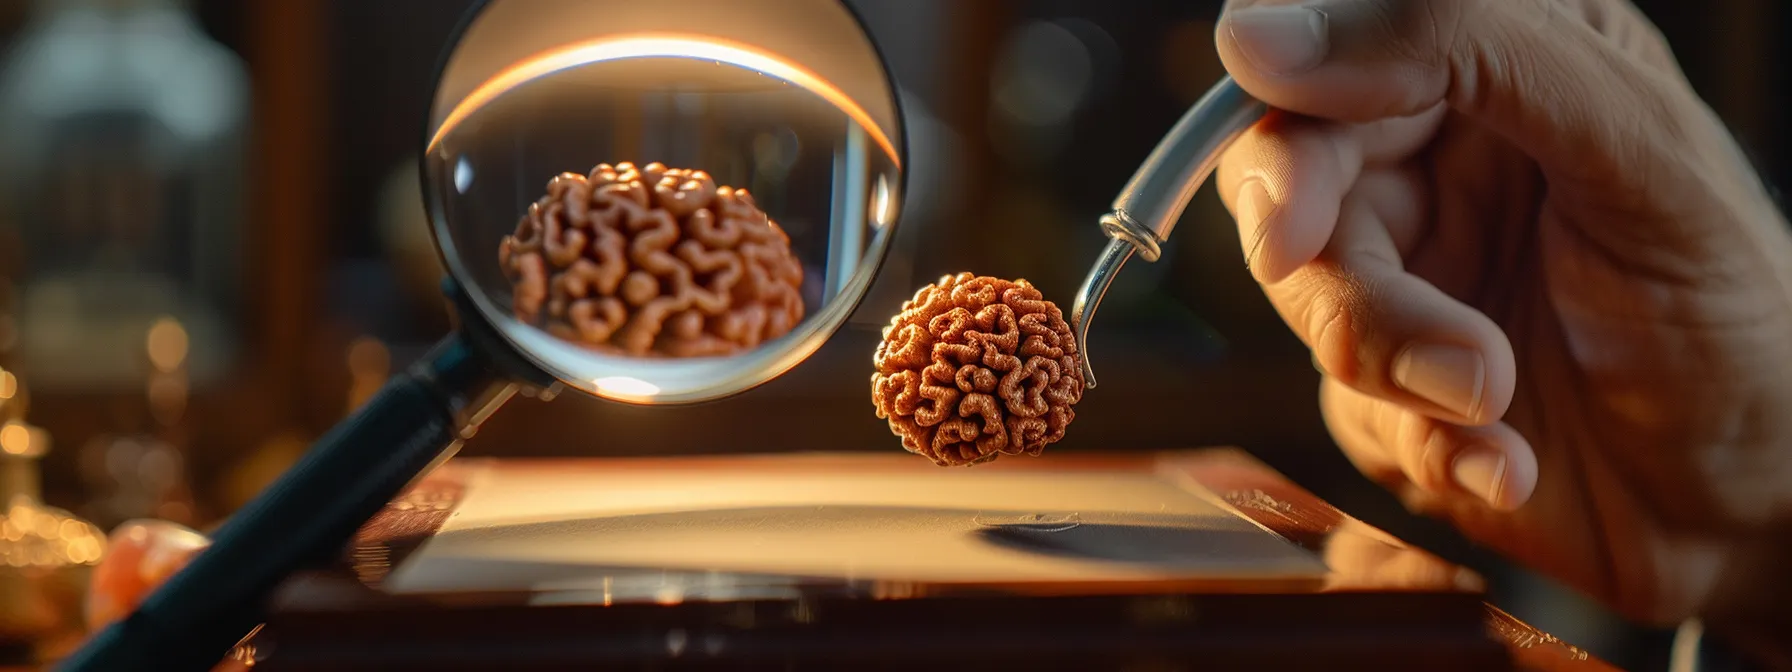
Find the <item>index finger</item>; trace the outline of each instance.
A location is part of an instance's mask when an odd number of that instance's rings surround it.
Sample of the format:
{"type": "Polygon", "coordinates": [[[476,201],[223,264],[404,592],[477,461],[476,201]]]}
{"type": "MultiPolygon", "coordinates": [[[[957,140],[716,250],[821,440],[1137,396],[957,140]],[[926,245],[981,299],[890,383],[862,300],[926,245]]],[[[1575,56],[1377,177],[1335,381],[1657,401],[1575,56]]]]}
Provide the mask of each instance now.
{"type": "Polygon", "coordinates": [[[1440,106],[1421,115],[1366,124],[1341,124],[1274,110],[1239,137],[1223,155],[1216,174],[1216,191],[1237,221],[1245,259],[1257,280],[1268,285],[1284,278],[1318,255],[1329,239],[1339,213],[1338,208],[1365,168],[1405,162],[1426,145],[1447,111],[1440,106]]]}

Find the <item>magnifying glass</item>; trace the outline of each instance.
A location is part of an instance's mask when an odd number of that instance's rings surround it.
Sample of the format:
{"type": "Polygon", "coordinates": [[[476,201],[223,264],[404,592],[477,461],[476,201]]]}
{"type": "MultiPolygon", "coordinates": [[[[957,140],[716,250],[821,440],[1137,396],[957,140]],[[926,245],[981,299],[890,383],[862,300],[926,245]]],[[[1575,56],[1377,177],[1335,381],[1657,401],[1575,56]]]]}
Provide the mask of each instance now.
{"type": "Polygon", "coordinates": [[[843,324],[867,291],[895,234],[904,186],[905,126],[892,78],[858,16],[839,0],[684,0],[673,4],[615,0],[488,0],[471,9],[441,63],[422,152],[423,189],[458,323],[455,332],[314,446],[298,463],[215,532],[212,545],[146,599],[133,614],[95,635],[61,670],[208,670],[261,621],[265,599],[292,572],[329,562],[363,523],[518,393],[548,397],[568,389],[624,404],[685,404],[728,397],[773,379],[808,358],[843,324]]]}

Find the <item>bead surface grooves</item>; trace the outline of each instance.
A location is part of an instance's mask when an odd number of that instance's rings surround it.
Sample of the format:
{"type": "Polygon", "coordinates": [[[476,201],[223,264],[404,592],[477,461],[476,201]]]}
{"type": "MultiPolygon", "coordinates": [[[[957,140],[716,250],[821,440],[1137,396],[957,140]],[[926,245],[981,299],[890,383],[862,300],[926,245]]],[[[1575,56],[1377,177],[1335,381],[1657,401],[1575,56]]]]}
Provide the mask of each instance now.
{"type": "Polygon", "coordinates": [[[746,190],[720,186],[704,171],[622,163],[598,165],[588,176],[565,172],[549,181],[546,194],[530,207],[513,234],[501,240],[500,265],[512,285],[512,308],[516,318],[561,338],[598,351],[640,357],[694,357],[732,355],[786,334],[802,320],[806,309],[801,294],[804,273],[785,232],[760,209],[746,190]]]}
{"type": "Polygon", "coordinates": [[[922,288],[891,321],[875,354],[871,396],[879,418],[886,419],[906,449],[943,466],[975,465],[1006,455],[1035,455],[1064,436],[1085,388],[1077,342],[1058,307],[1025,280],[1011,281],[960,273],[922,288]]]}

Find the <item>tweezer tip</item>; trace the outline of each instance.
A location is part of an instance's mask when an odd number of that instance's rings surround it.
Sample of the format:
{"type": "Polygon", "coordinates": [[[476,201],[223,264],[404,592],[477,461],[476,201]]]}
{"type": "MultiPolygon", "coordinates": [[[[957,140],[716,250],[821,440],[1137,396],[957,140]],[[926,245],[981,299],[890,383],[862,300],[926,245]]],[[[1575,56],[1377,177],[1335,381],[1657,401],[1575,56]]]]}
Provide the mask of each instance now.
{"type": "Polygon", "coordinates": [[[1123,265],[1137,250],[1132,242],[1115,238],[1110,241],[1075,297],[1072,312],[1072,325],[1077,339],[1085,390],[1094,389],[1097,385],[1091,362],[1088,338],[1090,325],[1094,312],[1123,265]]]}

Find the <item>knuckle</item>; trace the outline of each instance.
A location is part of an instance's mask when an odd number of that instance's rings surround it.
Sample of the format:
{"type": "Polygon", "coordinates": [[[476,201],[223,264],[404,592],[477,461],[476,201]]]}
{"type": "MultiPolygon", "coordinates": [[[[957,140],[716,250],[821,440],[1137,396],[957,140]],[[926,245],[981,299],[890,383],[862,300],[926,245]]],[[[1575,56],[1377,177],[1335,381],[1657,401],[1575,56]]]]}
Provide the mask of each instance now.
{"type": "Polygon", "coordinates": [[[1446,65],[1448,58],[1469,44],[1475,26],[1482,25],[1484,18],[1500,4],[1550,2],[1556,0],[1405,0],[1375,3],[1375,18],[1389,33],[1400,38],[1393,41],[1401,56],[1421,65],[1431,66],[1446,65]]]}
{"type": "Polygon", "coordinates": [[[1386,271],[1400,265],[1383,261],[1380,253],[1347,254],[1348,247],[1338,245],[1335,238],[1333,243],[1311,264],[1289,279],[1301,282],[1293,294],[1296,320],[1290,322],[1310,348],[1317,367],[1340,383],[1357,390],[1373,393],[1388,388],[1386,368],[1399,337],[1388,330],[1398,328],[1388,320],[1400,311],[1398,287],[1386,271]]]}
{"type": "MultiPolygon", "coordinates": [[[[1445,39],[1449,42],[1440,49],[1448,60],[1440,70],[1449,78],[1447,96],[1465,110],[1482,110],[1498,101],[1497,91],[1536,91],[1544,84],[1538,81],[1541,74],[1540,69],[1548,66],[1539,62],[1540,55],[1531,49],[1513,46],[1508,43],[1526,41],[1513,36],[1512,31],[1530,30],[1535,25],[1523,20],[1494,22],[1480,17],[1456,17],[1450,24],[1445,39]],[[1474,34],[1477,23],[1495,27],[1481,29],[1482,34],[1474,34]]],[[[1546,9],[1527,13],[1536,17],[1551,10],[1546,9]]],[[[1537,4],[1529,0],[1522,0],[1519,4],[1537,4]]],[[[1493,10],[1481,9],[1483,13],[1493,10]]]]}
{"type": "Polygon", "coordinates": [[[1463,45],[1468,44],[1470,39],[1470,28],[1483,18],[1489,10],[1488,0],[1458,0],[1454,2],[1421,2],[1425,9],[1424,17],[1431,39],[1431,53],[1437,58],[1448,58],[1462,51],[1463,45]]]}
{"type": "Polygon", "coordinates": [[[1326,272],[1329,281],[1309,290],[1311,294],[1304,318],[1303,330],[1317,362],[1326,373],[1347,386],[1356,387],[1360,384],[1363,370],[1359,354],[1362,344],[1363,325],[1370,318],[1372,308],[1364,292],[1358,290],[1356,284],[1348,281],[1339,282],[1339,276],[1334,272],[1326,272]]]}
{"type": "Polygon", "coordinates": [[[1376,47],[1386,58],[1403,67],[1413,86],[1405,87],[1405,95],[1388,101],[1388,116],[1403,116],[1417,111],[1447,95],[1469,59],[1474,58],[1477,27],[1484,24],[1480,17],[1491,10],[1496,2],[1529,2],[1534,0],[1386,0],[1368,4],[1365,17],[1381,36],[1385,36],[1376,47]]]}

